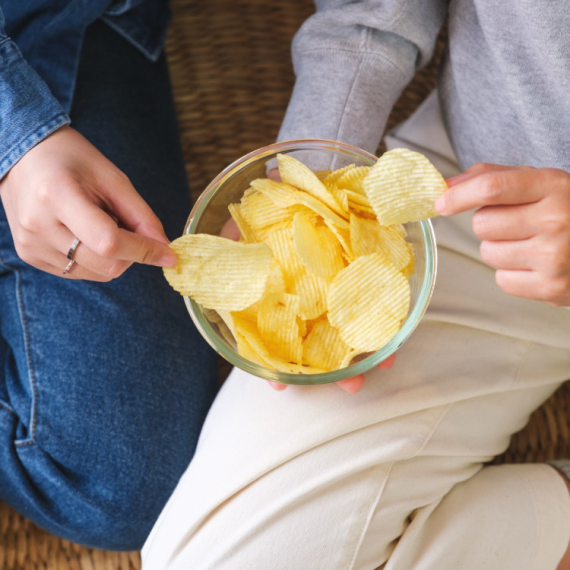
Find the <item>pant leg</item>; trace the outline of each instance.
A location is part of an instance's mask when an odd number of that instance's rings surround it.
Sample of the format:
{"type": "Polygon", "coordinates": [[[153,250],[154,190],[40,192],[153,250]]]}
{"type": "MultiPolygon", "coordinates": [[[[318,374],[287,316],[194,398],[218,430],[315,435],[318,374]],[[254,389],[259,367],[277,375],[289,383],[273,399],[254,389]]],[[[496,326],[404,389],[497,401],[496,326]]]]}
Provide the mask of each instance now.
{"type": "Polygon", "coordinates": [[[382,570],[478,570],[482,568],[522,570],[536,570],[555,569],[566,549],[570,516],[570,502],[561,498],[564,492],[560,487],[565,485],[557,474],[554,478],[551,466],[543,464],[487,466],[470,479],[457,485],[439,502],[420,509],[413,514],[409,525],[382,570]]]}
{"type": "MultiPolygon", "coordinates": [[[[401,537],[406,536],[410,516],[420,509],[436,505],[458,484],[476,475],[487,461],[507,448],[511,434],[524,427],[531,412],[551,395],[561,382],[570,377],[570,351],[468,325],[480,317],[471,313],[490,291],[485,287],[478,294],[475,261],[455,262],[456,273],[468,276],[475,287],[463,293],[474,294],[463,315],[449,312],[447,320],[464,320],[463,324],[445,321],[443,315],[457,278],[442,275],[435,293],[433,311],[400,350],[393,370],[368,372],[363,390],[357,395],[346,394],[334,386],[290,388],[281,394],[273,391],[258,379],[236,370],[226,382],[209,414],[194,458],[156,524],[143,550],[143,566],[146,570],[195,568],[202,570],[271,570],[275,569],[372,570],[389,561],[401,537]]],[[[549,467],[546,486],[534,486],[537,504],[557,502],[564,514],[570,507],[568,492],[559,475],[549,467]]],[[[542,553],[550,551],[562,555],[570,537],[570,519],[561,518],[537,539],[542,553]]],[[[509,517],[524,519],[530,509],[515,510],[516,503],[529,504],[528,488],[514,489],[509,517]]],[[[537,559],[533,568],[549,570],[550,556],[537,559]]],[[[506,298],[503,317],[520,305],[506,298]]],[[[529,519],[529,529],[538,528],[545,519],[529,519]]],[[[446,273],[448,253],[441,252],[441,269],[446,273]]],[[[460,551],[463,544],[458,542],[446,545],[460,551]]],[[[488,566],[489,570],[506,570],[500,566],[488,566]]],[[[402,564],[397,570],[416,568],[402,564]]],[[[545,305],[546,313],[556,310],[545,305]]]]}
{"type": "MultiPolygon", "coordinates": [[[[119,278],[107,284],[65,280],[37,271],[17,258],[3,210],[0,217],[0,497],[47,530],[77,542],[108,549],[138,549],[194,452],[199,431],[217,389],[216,357],[192,324],[180,296],[169,288],[159,268],[135,265],[119,278]]],[[[136,189],[158,214],[170,238],[180,235],[191,205],[180,148],[165,59],[152,64],[131,45],[101,22],[88,29],[82,53],[72,113],[72,124],[128,175],[136,189]]]]}

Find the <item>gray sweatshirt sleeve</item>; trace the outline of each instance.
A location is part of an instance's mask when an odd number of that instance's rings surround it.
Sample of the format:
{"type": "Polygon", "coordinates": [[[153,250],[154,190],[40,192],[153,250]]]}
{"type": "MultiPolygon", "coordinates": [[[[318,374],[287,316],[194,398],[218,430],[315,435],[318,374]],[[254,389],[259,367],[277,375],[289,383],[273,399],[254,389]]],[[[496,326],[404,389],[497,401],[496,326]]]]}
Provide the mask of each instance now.
{"type": "Polygon", "coordinates": [[[428,63],[433,53],[434,44],[447,12],[447,0],[316,0],[317,12],[305,22],[295,37],[292,49],[296,83],[278,139],[287,140],[298,138],[322,138],[344,141],[374,153],[392,107],[403,89],[412,78],[417,70],[428,63]]]}

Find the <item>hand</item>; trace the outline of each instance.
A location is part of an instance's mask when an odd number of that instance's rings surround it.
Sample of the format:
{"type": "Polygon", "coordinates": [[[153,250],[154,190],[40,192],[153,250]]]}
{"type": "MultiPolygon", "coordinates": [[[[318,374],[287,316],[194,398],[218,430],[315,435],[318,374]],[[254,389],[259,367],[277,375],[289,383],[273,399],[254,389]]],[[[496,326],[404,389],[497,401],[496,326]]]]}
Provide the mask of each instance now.
{"type": "Polygon", "coordinates": [[[496,270],[496,282],[503,291],[514,296],[544,301],[553,306],[570,306],[570,174],[562,170],[546,168],[514,167],[486,164],[476,164],[464,173],[447,181],[450,188],[435,204],[436,210],[442,215],[453,215],[478,207],[473,217],[473,230],[482,241],[480,249],[482,260],[496,270]]]}
{"type": "Polygon", "coordinates": [[[67,253],[75,237],[81,241],[74,255],[76,263],[65,277],[72,279],[86,279],[96,281],[108,281],[120,275],[134,262],[170,267],[176,263],[176,257],[168,246],[169,242],[159,220],[129,182],[128,178],[81,135],[71,127],[63,127],[26,153],[0,184],[0,194],[18,254],[24,261],[37,268],[61,277],[63,269],[68,265],[67,253]]]}

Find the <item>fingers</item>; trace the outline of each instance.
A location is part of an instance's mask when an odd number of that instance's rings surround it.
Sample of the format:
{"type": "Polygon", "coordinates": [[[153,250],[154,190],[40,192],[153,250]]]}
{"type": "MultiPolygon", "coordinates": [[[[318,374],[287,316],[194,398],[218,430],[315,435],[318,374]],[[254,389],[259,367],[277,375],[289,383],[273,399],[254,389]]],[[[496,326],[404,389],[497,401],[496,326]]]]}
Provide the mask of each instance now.
{"type": "Polygon", "coordinates": [[[268,178],[275,181],[281,182],[282,180],[278,168],[273,168],[268,172],[267,177],[268,178]]]}
{"type": "Polygon", "coordinates": [[[516,206],[491,206],[481,208],[474,213],[472,223],[474,233],[482,240],[524,240],[532,237],[538,234],[540,230],[538,217],[534,211],[533,205],[526,205],[516,206]]]}
{"type": "Polygon", "coordinates": [[[340,388],[349,393],[354,394],[360,391],[364,384],[365,380],[363,374],[360,374],[353,377],[337,382],[336,381],[336,385],[340,388]]]}
{"type": "Polygon", "coordinates": [[[106,172],[102,182],[109,190],[106,194],[106,200],[109,204],[112,213],[116,215],[124,227],[136,233],[168,245],[169,241],[164,232],[162,224],[150,207],[137,192],[126,175],[119,170],[112,169],[106,172]]]}
{"type": "Polygon", "coordinates": [[[523,167],[502,167],[498,168],[486,164],[482,171],[472,176],[463,175],[450,180],[451,186],[436,202],[434,206],[441,215],[454,215],[471,209],[492,206],[535,203],[544,196],[548,185],[545,174],[542,170],[523,167]]]}
{"type": "Polygon", "coordinates": [[[394,353],[391,355],[386,359],[377,365],[376,364],[376,368],[381,369],[390,369],[394,366],[396,358],[396,353],[394,353]]]}
{"type": "Polygon", "coordinates": [[[267,381],[270,387],[276,391],[281,391],[285,390],[288,386],[289,385],[278,383],[279,382],[267,381]]]}
{"type": "Polygon", "coordinates": [[[233,218],[229,218],[220,231],[220,237],[234,241],[239,241],[240,237],[240,232],[233,218]]]}
{"type": "Polygon", "coordinates": [[[546,279],[538,271],[524,271],[504,270],[502,269],[497,271],[495,276],[497,284],[505,293],[515,296],[530,299],[544,301],[555,306],[570,306],[570,279],[562,274],[556,278],[546,279]]]}
{"type": "Polygon", "coordinates": [[[112,218],[81,191],[65,188],[62,192],[60,215],[61,222],[91,250],[97,255],[103,258],[142,263],[159,266],[171,266],[176,264],[176,257],[172,251],[166,244],[151,238],[118,227],[112,218]]]}
{"type": "Polygon", "coordinates": [[[535,269],[537,261],[530,246],[529,242],[525,240],[521,241],[482,241],[480,247],[480,252],[482,260],[488,265],[496,269],[513,270],[519,270],[526,271],[535,269]]]}
{"type": "Polygon", "coordinates": [[[517,166],[510,166],[486,163],[476,163],[459,175],[446,179],[447,184],[450,188],[462,182],[464,182],[476,176],[486,173],[502,171],[513,170],[521,168],[517,166]]]}
{"type": "MultiPolygon", "coordinates": [[[[99,276],[102,280],[115,278],[121,275],[132,263],[132,262],[104,258],[98,255],[88,248],[86,244],[80,242],[72,256],[76,263],[74,274],[83,273],[78,269],[81,268],[99,276]]],[[[70,246],[75,237],[68,229],[63,226],[59,226],[52,233],[57,250],[52,253],[46,252],[46,260],[57,267],[62,263],[61,259],[61,255],[66,256],[70,246]]]]}

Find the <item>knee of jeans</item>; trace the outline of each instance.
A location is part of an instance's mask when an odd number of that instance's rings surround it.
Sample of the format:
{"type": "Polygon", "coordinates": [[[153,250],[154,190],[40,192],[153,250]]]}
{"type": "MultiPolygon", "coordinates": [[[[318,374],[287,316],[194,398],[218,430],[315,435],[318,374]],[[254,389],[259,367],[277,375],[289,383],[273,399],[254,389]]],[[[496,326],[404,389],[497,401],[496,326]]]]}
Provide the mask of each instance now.
{"type": "Polygon", "coordinates": [[[39,519],[36,514],[28,513],[31,518],[52,533],[77,543],[98,549],[120,551],[139,550],[142,546],[188,463],[188,454],[180,452],[176,457],[173,453],[156,454],[154,458],[132,449],[123,455],[116,454],[101,461],[101,467],[82,475],[69,471],[50,488],[50,506],[39,519]]]}
{"type": "Polygon", "coordinates": [[[158,485],[153,488],[145,481],[141,482],[128,478],[124,481],[119,477],[114,488],[107,484],[99,485],[95,492],[91,491],[89,497],[81,497],[68,511],[68,519],[65,523],[66,532],[55,532],[70,540],[87,546],[104,550],[123,551],[140,550],[168,498],[172,489],[158,485]]]}

